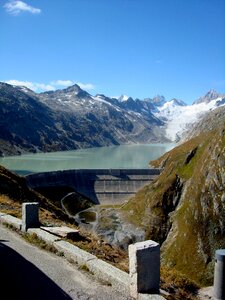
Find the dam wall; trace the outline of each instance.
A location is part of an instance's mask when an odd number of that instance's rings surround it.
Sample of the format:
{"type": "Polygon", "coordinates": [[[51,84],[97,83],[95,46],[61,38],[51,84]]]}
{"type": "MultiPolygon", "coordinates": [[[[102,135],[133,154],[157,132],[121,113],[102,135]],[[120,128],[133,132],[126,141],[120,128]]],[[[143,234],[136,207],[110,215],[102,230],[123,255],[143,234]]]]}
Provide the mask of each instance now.
{"type": "Polygon", "coordinates": [[[140,189],[151,181],[160,174],[161,169],[78,169],[74,170],[71,170],[37,173],[25,176],[28,186],[34,189],[52,187],[69,187],[80,194],[86,197],[96,204],[120,204],[122,203],[131,197],[140,189]]]}

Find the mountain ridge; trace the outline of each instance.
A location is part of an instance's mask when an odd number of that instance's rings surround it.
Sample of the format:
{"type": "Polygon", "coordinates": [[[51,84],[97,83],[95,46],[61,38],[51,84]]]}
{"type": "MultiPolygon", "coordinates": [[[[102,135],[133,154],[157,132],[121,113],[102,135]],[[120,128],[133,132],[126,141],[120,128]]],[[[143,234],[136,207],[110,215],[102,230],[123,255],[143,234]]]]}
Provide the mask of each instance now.
{"type": "Polygon", "coordinates": [[[191,105],[187,105],[181,100],[174,98],[167,102],[164,96],[141,99],[123,96],[117,98],[98,94],[94,96],[83,90],[77,84],[60,90],[36,93],[26,87],[10,85],[6,83],[0,83],[0,113],[2,117],[0,124],[1,131],[0,136],[0,155],[8,155],[35,152],[45,152],[114,145],[134,143],[162,143],[180,140],[184,132],[190,125],[195,123],[205,112],[225,104],[225,98],[214,91],[209,91],[203,98],[210,100],[191,105]],[[219,95],[218,100],[212,98],[219,95]]]}
{"type": "Polygon", "coordinates": [[[128,110],[118,103],[115,104],[115,99],[108,98],[94,97],[81,89],[77,85],[61,90],[37,94],[26,88],[19,88],[5,83],[1,83],[0,88],[0,113],[1,117],[0,126],[1,130],[0,135],[0,148],[2,155],[25,153],[44,151],[55,151],[123,144],[130,143],[140,143],[168,141],[161,132],[159,132],[158,127],[163,125],[162,121],[158,119],[147,109],[141,116],[136,110],[128,110]]]}

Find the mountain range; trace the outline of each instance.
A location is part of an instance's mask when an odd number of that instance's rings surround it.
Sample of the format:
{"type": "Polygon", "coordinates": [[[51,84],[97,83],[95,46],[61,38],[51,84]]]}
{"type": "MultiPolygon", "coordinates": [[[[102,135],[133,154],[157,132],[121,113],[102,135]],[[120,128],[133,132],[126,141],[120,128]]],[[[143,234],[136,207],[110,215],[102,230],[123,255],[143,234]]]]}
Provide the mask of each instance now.
{"type": "Polygon", "coordinates": [[[157,96],[153,98],[135,99],[124,95],[118,98],[114,98],[99,94],[93,96],[81,89],[77,84],[65,89],[40,93],[36,93],[25,87],[11,85],[4,83],[0,83],[0,155],[8,155],[33,152],[44,152],[113,145],[136,143],[158,143],[171,142],[179,140],[188,126],[193,123],[204,113],[218,106],[224,105],[225,97],[212,90],[191,105],[186,105],[182,100],[174,99],[168,101],[162,96],[157,96]]]}

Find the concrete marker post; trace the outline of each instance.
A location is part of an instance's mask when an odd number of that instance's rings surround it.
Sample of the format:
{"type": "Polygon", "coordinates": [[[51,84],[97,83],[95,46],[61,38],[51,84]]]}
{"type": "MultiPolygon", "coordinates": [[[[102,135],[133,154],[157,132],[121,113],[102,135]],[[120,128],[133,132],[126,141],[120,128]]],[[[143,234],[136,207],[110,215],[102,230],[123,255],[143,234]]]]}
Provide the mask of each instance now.
{"type": "Polygon", "coordinates": [[[30,203],[28,202],[22,204],[22,231],[25,232],[30,228],[39,228],[40,224],[39,219],[39,203],[35,202],[30,203]]]}
{"type": "Polygon", "coordinates": [[[160,274],[160,248],[159,244],[151,240],[141,242],[129,245],[129,266],[131,282],[130,287],[130,293],[131,297],[137,299],[139,293],[148,294],[159,294],[160,274]]]}
{"type": "Polygon", "coordinates": [[[225,249],[218,249],[220,250],[216,250],[215,257],[216,261],[215,261],[214,280],[214,288],[213,286],[214,292],[214,296],[216,300],[224,300],[225,298],[225,249]]]}

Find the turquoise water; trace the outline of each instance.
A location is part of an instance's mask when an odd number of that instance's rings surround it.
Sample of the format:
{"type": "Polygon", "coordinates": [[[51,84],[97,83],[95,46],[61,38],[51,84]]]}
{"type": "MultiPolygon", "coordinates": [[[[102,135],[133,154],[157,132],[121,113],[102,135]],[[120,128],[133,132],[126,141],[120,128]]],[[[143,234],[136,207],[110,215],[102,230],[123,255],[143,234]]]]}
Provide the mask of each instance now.
{"type": "Polygon", "coordinates": [[[7,157],[0,158],[0,165],[1,165],[19,174],[26,174],[36,172],[42,172],[73,169],[81,169],[122,168],[148,168],[150,160],[156,159],[174,147],[174,144],[137,144],[133,145],[126,145],[81,149],[72,151],[68,151],[45,153],[41,153],[17,156],[7,157]]]}

